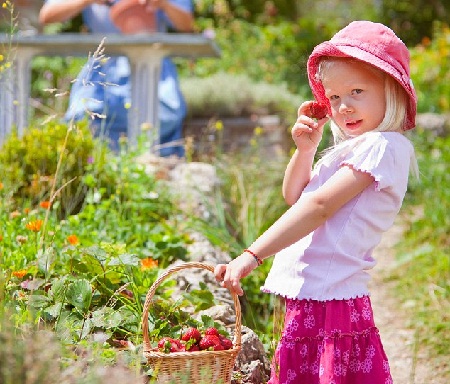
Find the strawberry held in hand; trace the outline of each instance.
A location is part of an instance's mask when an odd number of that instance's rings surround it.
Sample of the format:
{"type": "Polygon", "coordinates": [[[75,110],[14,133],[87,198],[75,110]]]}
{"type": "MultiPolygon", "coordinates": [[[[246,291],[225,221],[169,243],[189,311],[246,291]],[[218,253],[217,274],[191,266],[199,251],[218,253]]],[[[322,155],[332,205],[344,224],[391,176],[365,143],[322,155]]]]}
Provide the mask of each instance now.
{"type": "Polygon", "coordinates": [[[310,116],[319,120],[322,119],[327,116],[328,110],[328,108],[326,104],[320,103],[315,101],[311,104],[310,109],[310,116]]]}

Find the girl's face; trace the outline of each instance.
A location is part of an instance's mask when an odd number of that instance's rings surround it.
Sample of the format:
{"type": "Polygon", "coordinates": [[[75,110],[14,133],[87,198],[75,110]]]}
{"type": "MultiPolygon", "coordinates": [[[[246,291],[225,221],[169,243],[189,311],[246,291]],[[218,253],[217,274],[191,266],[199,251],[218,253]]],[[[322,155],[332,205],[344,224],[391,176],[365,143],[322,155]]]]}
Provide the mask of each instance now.
{"type": "Polygon", "coordinates": [[[330,101],[332,112],[332,117],[335,122],[347,136],[357,136],[373,130],[379,126],[383,119],[385,114],[386,105],[384,83],[384,78],[382,74],[375,71],[360,63],[352,61],[337,60],[330,64],[323,75],[322,83],[324,87],[326,96],[330,101]]]}

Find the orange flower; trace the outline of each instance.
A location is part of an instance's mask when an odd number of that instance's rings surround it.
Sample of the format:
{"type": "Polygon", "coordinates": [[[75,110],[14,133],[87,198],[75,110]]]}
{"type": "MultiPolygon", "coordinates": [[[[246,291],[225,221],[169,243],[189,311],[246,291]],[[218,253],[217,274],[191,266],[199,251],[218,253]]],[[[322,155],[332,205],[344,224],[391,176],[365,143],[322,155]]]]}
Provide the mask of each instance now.
{"type": "Polygon", "coordinates": [[[30,212],[31,211],[30,208],[24,208],[24,214],[28,215],[30,212]]]}
{"type": "Polygon", "coordinates": [[[0,241],[3,241],[4,237],[0,234],[0,241]]]}
{"type": "Polygon", "coordinates": [[[79,243],[79,240],[75,234],[74,234],[67,236],[67,240],[71,245],[75,245],[79,243]]]}
{"type": "Polygon", "coordinates": [[[40,207],[44,209],[48,209],[47,210],[51,207],[51,202],[49,201],[43,201],[41,202],[40,203],[40,207]]]}
{"type": "Polygon", "coordinates": [[[0,189],[1,191],[4,187],[4,185],[1,181],[0,183],[0,189]]]}
{"type": "Polygon", "coordinates": [[[152,258],[141,259],[141,270],[144,270],[156,268],[158,265],[158,261],[152,258]]]}
{"type": "Polygon", "coordinates": [[[34,232],[38,232],[40,230],[43,223],[43,221],[41,220],[33,220],[35,221],[31,221],[26,224],[26,228],[34,232]]]}
{"type": "Polygon", "coordinates": [[[12,275],[20,279],[21,279],[27,274],[27,270],[23,269],[22,270],[14,271],[13,270],[12,275]]]}

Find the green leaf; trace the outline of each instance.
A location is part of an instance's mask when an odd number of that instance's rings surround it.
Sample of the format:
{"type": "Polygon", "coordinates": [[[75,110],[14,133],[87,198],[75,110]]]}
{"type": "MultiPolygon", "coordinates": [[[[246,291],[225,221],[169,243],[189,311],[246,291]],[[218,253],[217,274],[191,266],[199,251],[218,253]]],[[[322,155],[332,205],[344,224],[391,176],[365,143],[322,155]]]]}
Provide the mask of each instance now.
{"type": "Polygon", "coordinates": [[[62,304],[61,302],[57,302],[57,303],[48,307],[43,311],[51,316],[51,317],[56,318],[60,315],[62,306],[62,304]]]}
{"type": "Polygon", "coordinates": [[[108,264],[111,266],[122,265],[134,266],[138,266],[140,262],[140,260],[137,256],[133,254],[129,254],[125,253],[126,254],[122,254],[117,257],[112,259],[108,264]]]}
{"type": "Polygon", "coordinates": [[[98,310],[97,310],[92,313],[91,321],[93,326],[99,328],[104,328],[106,329],[115,328],[121,325],[123,318],[119,312],[110,307],[104,307],[98,310]]]}
{"type": "Polygon", "coordinates": [[[91,303],[92,297],[92,290],[90,282],[84,279],[80,279],[70,284],[68,287],[66,294],[67,301],[85,315],[88,311],[91,303]]]}
{"type": "Polygon", "coordinates": [[[28,301],[29,305],[33,307],[33,308],[37,308],[42,309],[42,308],[47,306],[50,302],[50,299],[46,296],[42,294],[33,294],[29,296],[29,300],[28,301]]]}

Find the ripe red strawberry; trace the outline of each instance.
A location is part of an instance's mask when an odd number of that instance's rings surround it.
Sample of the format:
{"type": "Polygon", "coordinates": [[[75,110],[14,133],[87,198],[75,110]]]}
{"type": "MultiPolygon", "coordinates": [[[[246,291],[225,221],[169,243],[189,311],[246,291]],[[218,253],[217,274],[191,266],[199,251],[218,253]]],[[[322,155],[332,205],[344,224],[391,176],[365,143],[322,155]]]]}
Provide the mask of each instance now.
{"type": "Polygon", "coordinates": [[[200,351],[200,349],[198,345],[196,344],[191,345],[190,347],[186,346],[186,350],[189,352],[193,352],[200,351]]]}
{"type": "Polygon", "coordinates": [[[214,327],[209,327],[211,328],[207,328],[205,332],[205,335],[212,335],[219,336],[219,334],[218,330],[214,327]]]}
{"type": "Polygon", "coordinates": [[[214,352],[215,351],[218,351],[225,350],[224,346],[220,344],[213,347],[214,352]]]}
{"type": "Polygon", "coordinates": [[[196,340],[195,341],[195,342],[199,342],[201,338],[201,335],[198,329],[193,327],[189,328],[182,334],[181,340],[186,341],[186,342],[192,339],[196,340]]]}
{"type": "Polygon", "coordinates": [[[229,339],[223,336],[219,336],[220,342],[221,340],[221,345],[223,346],[225,350],[231,349],[233,346],[232,341],[229,339]]]}
{"type": "Polygon", "coordinates": [[[205,350],[211,348],[213,348],[221,344],[219,337],[215,335],[206,335],[200,340],[199,344],[200,350],[205,350]]]}
{"type": "Polygon", "coordinates": [[[182,346],[180,341],[179,340],[168,337],[163,337],[158,343],[158,349],[165,353],[174,352],[179,352],[182,350],[182,346]]]}
{"type": "Polygon", "coordinates": [[[313,102],[311,106],[310,107],[310,114],[312,118],[320,119],[325,118],[328,112],[328,109],[326,105],[322,103],[317,102],[313,102]]]}

